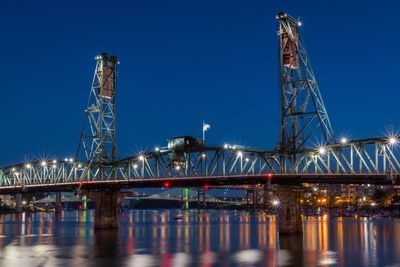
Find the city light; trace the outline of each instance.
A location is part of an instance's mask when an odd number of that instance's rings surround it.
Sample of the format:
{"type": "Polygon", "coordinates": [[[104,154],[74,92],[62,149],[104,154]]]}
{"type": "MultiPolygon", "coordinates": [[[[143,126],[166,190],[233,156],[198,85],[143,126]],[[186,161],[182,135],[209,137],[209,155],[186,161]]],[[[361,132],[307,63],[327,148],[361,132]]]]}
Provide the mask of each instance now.
{"type": "Polygon", "coordinates": [[[238,157],[242,157],[243,156],[243,152],[242,151],[238,151],[237,154],[238,157]]]}
{"type": "Polygon", "coordinates": [[[206,154],[204,153],[202,153],[202,158],[206,158],[206,154]]]}
{"type": "Polygon", "coordinates": [[[159,152],[160,150],[159,146],[158,148],[157,146],[155,149],[156,152],[159,152]]]}
{"type": "Polygon", "coordinates": [[[145,159],[143,155],[141,155],[138,157],[140,161],[144,161],[144,159],[145,159]]]}
{"type": "Polygon", "coordinates": [[[278,208],[280,205],[280,201],[278,197],[276,196],[272,198],[271,203],[274,208],[278,208]]]}
{"type": "Polygon", "coordinates": [[[25,165],[26,168],[29,169],[33,166],[32,165],[28,163],[28,164],[25,165]]]}
{"type": "Polygon", "coordinates": [[[228,144],[224,144],[224,149],[228,149],[229,145],[228,147],[228,144]]]}
{"type": "Polygon", "coordinates": [[[134,169],[137,169],[138,167],[137,163],[136,165],[135,163],[133,166],[134,169]]]}
{"type": "Polygon", "coordinates": [[[389,139],[389,144],[392,145],[398,144],[397,143],[398,141],[396,137],[393,136],[389,137],[388,141],[389,139]]]}
{"type": "Polygon", "coordinates": [[[342,145],[343,144],[345,144],[349,141],[346,139],[348,138],[342,137],[340,141],[342,145]]]}
{"type": "Polygon", "coordinates": [[[245,161],[248,162],[249,160],[249,158],[245,158],[245,161]]]}
{"type": "Polygon", "coordinates": [[[52,163],[55,164],[57,163],[57,160],[53,160],[52,163]]]}
{"type": "Polygon", "coordinates": [[[69,160],[68,161],[72,163],[74,160],[73,158],[69,158],[69,160]]]}
{"type": "Polygon", "coordinates": [[[321,146],[321,147],[318,148],[318,153],[321,155],[325,155],[326,152],[326,148],[321,146]]]}
{"type": "Polygon", "coordinates": [[[42,161],[40,164],[42,164],[40,165],[44,167],[48,164],[47,163],[46,161],[42,161]]]}
{"type": "Polygon", "coordinates": [[[180,166],[176,166],[176,168],[175,166],[176,170],[180,170],[180,166]]]}
{"type": "Polygon", "coordinates": [[[15,172],[17,170],[14,168],[12,168],[12,172],[15,172]]]}

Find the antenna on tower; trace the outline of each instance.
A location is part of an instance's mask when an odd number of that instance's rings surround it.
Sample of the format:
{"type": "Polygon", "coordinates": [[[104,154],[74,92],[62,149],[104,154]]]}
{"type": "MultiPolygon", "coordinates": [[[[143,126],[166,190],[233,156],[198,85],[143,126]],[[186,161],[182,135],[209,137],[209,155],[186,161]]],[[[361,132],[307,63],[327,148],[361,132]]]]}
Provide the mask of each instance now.
{"type": "Polygon", "coordinates": [[[278,149],[281,154],[288,155],[294,161],[296,156],[307,148],[315,145],[310,142],[310,138],[314,137],[314,141],[318,138],[323,140],[324,145],[335,142],[333,129],[318,86],[303,40],[300,30],[301,22],[283,12],[279,12],[276,17],[278,21],[279,31],[280,79],[281,105],[281,128],[278,149]]]}
{"type": "Polygon", "coordinates": [[[117,159],[115,121],[116,80],[117,68],[118,62],[117,57],[108,55],[104,52],[95,57],[96,65],[93,77],[88,104],[85,110],[86,116],[81,134],[80,141],[76,157],[78,160],[87,161],[89,167],[98,168],[99,172],[95,171],[91,176],[102,178],[109,176],[111,172],[106,170],[111,168],[113,162],[117,159]]]}

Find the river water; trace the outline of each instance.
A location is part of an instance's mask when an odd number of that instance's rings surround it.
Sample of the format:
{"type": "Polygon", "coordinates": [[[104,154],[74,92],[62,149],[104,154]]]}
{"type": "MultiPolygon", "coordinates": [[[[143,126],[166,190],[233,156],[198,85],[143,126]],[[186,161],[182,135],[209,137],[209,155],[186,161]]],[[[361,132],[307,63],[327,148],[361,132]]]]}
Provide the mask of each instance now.
{"type": "Polygon", "coordinates": [[[275,217],[261,213],[248,213],[241,211],[220,211],[212,210],[201,212],[194,210],[185,211],[171,210],[125,210],[121,215],[120,229],[115,231],[93,231],[94,210],[87,211],[65,211],[57,216],[55,213],[0,214],[0,266],[147,266],[396,266],[400,266],[400,220],[384,219],[374,220],[351,218],[311,218],[303,220],[304,233],[300,235],[280,236],[277,232],[277,227],[275,217]],[[177,220],[177,213],[183,213],[182,219],[177,220]]]}

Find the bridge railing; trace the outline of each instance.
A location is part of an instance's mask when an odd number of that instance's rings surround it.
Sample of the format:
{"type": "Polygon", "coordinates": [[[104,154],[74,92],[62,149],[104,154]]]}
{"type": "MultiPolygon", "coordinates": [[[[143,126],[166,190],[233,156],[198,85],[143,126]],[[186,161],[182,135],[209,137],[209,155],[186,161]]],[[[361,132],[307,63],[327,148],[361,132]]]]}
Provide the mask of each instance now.
{"type": "Polygon", "coordinates": [[[395,140],[384,138],[376,138],[372,139],[348,141],[325,146],[321,146],[314,149],[306,151],[300,155],[292,166],[290,166],[290,172],[295,173],[305,173],[326,174],[330,173],[363,174],[396,174],[400,173],[400,166],[399,161],[400,157],[399,148],[395,140]]]}

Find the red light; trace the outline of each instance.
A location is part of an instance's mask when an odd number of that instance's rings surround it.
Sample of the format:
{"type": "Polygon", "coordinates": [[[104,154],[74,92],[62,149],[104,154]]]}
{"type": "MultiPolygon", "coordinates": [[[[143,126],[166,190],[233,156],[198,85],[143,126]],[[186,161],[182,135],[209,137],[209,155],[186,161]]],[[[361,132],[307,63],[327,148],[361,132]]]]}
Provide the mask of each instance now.
{"type": "Polygon", "coordinates": [[[208,190],[209,187],[208,184],[204,184],[204,186],[203,186],[205,190],[208,190]]]}
{"type": "Polygon", "coordinates": [[[163,185],[163,187],[168,188],[170,187],[170,183],[168,182],[164,182],[163,185]]]}

